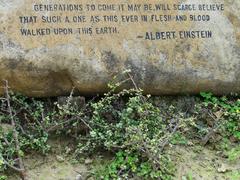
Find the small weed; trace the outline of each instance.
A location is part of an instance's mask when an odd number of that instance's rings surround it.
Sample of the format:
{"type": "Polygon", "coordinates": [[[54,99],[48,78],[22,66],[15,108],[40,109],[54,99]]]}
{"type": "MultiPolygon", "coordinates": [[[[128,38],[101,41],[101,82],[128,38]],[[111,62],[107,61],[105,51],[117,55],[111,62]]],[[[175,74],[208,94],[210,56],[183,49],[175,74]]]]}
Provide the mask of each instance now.
{"type": "Polygon", "coordinates": [[[198,119],[201,120],[199,126],[198,124],[199,133],[204,135],[205,133],[206,142],[208,141],[210,137],[215,134],[215,135],[218,134],[224,138],[226,137],[232,141],[236,142],[240,142],[240,99],[236,97],[232,99],[224,96],[225,97],[217,97],[215,96],[211,93],[201,93],[201,95],[204,99],[203,103],[198,105],[196,109],[196,113],[199,114],[198,119]]]}
{"type": "MultiPolygon", "coordinates": [[[[105,166],[99,171],[95,174],[95,176],[105,180],[112,179],[117,179],[122,178],[127,179],[135,177],[135,178],[138,177],[142,179],[154,179],[158,178],[165,179],[170,179],[173,177],[167,174],[163,174],[162,171],[154,171],[152,168],[151,162],[149,162],[146,158],[145,161],[137,154],[133,154],[133,153],[129,154],[128,152],[121,151],[117,153],[116,152],[116,156],[114,160],[109,164],[105,166]]],[[[167,168],[174,168],[174,166],[170,166],[167,168]]]]}
{"type": "Polygon", "coordinates": [[[0,176],[0,180],[7,180],[7,176],[1,175],[0,176]]]}
{"type": "Polygon", "coordinates": [[[190,173],[189,173],[181,178],[183,179],[181,180],[193,180],[193,176],[191,171],[190,173]]]}
{"type": "Polygon", "coordinates": [[[174,134],[171,140],[171,143],[175,145],[187,145],[188,143],[188,139],[187,141],[186,137],[184,137],[181,133],[177,132],[179,133],[174,134]]]}
{"type": "Polygon", "coordinates": [[[239,180],[240,178],[240,171],[238,170],[239,171],[234,171],[226,174],[229,174],[227,176],[230,178],[228,179],[235,180],[239,180]]]}
{"type": "Polygon", "coordinates": [[[229,151],[227,153],[228,159],[231,161],[237,161],[238,160],[239,162],[240,158],[240,146],[239,146],[235,148],[233,148],[229,151]]]}

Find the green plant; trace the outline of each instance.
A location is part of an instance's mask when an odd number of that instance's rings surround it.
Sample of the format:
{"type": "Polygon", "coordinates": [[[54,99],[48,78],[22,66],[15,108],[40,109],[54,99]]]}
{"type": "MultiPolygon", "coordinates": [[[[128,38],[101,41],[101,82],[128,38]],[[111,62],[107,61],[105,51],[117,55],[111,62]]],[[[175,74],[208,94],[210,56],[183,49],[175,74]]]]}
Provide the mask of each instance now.
{"type": "MultiPolygon", "coordinates": [[[[48,142],[49,138],[53,135],[63,135],[69,138],[73,138],[76,146],[68,151],[74,152],[75,158],[75,162],[83,154],[94,154],[99,151],[110,152],[114,157],[109,163],[93,173],[97,177],[103,179],[128,179],[132,178],[147,179],[172,179],[174,175],[175,165],[172,160],[171,146],[176,146],[192,144],[192,140],[200,139],[203,145],[216,139],[216,140],[230,160],[239,160],[239,130],[240,124],[239,109],[240,105],[238,97],[218,97],[214,96],[210,93],[201,93],[202,99],[197,101],[195,111],[191,114],[179,109],[171,104],[165,109],[154,104],[150,95],[144,95],[141,89],[137,86],[129,72],[130,71],[126,71],[127,79],[119,83],[113,83],[109,84],[110,91],[101,97],[96,97],[94,101],[90,101],[83,106],[79,106],[74,100],[73,92],[62,102],[54,102],[43,99],[28,98],[21,95],[8,92],[8,88],[5,87],[6,95],[0,99],[0,172],[4,173],[6,169],[12,169],[22,172],[21,175],[25,173],[21,162],[27,152],[33,151],[44,154],[48,153],[50,149],[48,142]],[[129,81],[134,85],[134,88],[121,90],[119,86],[129,81]]],[[[182,178],[192,179],[191,174],[182,178]]],[[[7,177],[0,175],[0,180],[7,177]]]]}
{"type": "MultiPolygon", "coordinates": [[[[119,151],[114,159],[111,163],[105,166],[99,171],[96,173],[95,171],[95,176],[102,179],[106,180],[111,179],[117,179],[122,178],[126,179],[136,177],[134,178],[138,177],[142,179],[157,179],[161,177],[163,179],[171,179],[171,176],[170,176],[166,174],[162,174],[162,171],[153,171],[151,163],[147,158],[143,160],[142,157],[137,154],[127,152],[123,151],[119,151]]],[[[173,166],[170,166],[170,163],[168,168],[173,168],[173,166]]]]}
{"type": "Polygon", "coordinates": [[[239,180],[240,178],[240,170],[238,170],[228,173],[228,175],[229,179],[234,180],[239,180]]]}
{"type": "Polygon", "coordinates": [[[7,176],[4,175],[0,175],[0,180],[7,180],[7,176]]]}
{"type": "Polygon", "coordinates": [[[184,136],[179,132],[175,134],[174,134],[171,140],[171,143],[175,145],[179,144],[180,145],[187,145],[188,143],[188,141],[185,136],[184,136]]]}
{"type": "Polygon", "coordinates": [[[106,150],[117,154],[114,161],[105,169],[103,179],[110,179],[119,177],[128,178],[135,176],[140,176],[149,179],[172,179],[174,168],[170,159],[165,151],[165,147],[169,144],[173,135],[181,128],[184,123],[181,119],[172,120],[171,123],[161,115],[160,109],[152,104],[149,100],[150,96],[144,96],[141,90],[136,87],[133,89],[116,92],[115,91],[118,86],[111,85],[111,90],[106,94],[99,101],[91,103],[92,115],[87,122],[89,129],[89,134],[79,137],[80,142],[76,151],[77,154],[88,153],[94,153],[97,149],[106,150]]]}
{"type": "Polygon", "coordinates": [[[187,175],[182,177],[182,180],[193,180],[193,177],[192,172],[189,172],[187,175]]]}
{"type": "MultiPolygon", "coordinates": [[[[203,93],[202,91],[201,95],[204,99],[204,103],[200,104],[196,110],[196,111],[199,115],[203,117],[204,114],[204,119],[207,120],[205,128],[205,131],[203,127],[202,130],[204,130],[206,134],[210,132],[210,135],[217,132],[223,136],[224,137],[230,138],[234,138],[236,142],[237,141],[240,141],[240,99],[235,97],[236,98],[229,98],[225,96],[221,97],[217,97],[215,96],[211,93],[203,93]]],[[[200,119],[202,123],[203,122],[204,122],[203,118],[197,118],[200,119]]]]}
{"type": "Polygon", "coordinates": [[[228,158],[230,161],[234,161],[238,160],[239,162],[240,158],[240,146],[239,146],[235,148],[233,148],[229,151],[227,153],[228,158]]]}
{"type": "Polygon", "coordinates": [[[6,80],[4,88],[5,92],[5,97],[1,98],[0,121],[1,125],[0,130],[0,171],[5,171],[8,167],[20,173],[21,177],[24,178],[25,176],[25,170],[22,159],[25,151],[30,150],[35,150],[39,151],[44,152],[48,151],[49,147],[46,143],[47,139],[47,134],[42,127],[41,123],[39,123],[39,114],[43,111],[42,104],[37,101],[33,99],[28,99],[22,96],[18,95],[13,95],[9,90],[8,83],[6,80]],[[31,104],[31,106],[28,105],[31,104]]]}

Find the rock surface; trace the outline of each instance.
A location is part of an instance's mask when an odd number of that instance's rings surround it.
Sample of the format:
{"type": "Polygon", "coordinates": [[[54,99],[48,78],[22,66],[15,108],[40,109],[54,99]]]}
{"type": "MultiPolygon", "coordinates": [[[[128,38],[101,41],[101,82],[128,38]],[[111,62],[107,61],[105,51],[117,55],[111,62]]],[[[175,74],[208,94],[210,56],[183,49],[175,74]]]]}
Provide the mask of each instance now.
{"type": "MultiPolygon", "coordinates": [[[[107,84],[113,77],[126,69],[130,69],[135,81],[144,91],[155,95],[166,94],[184,94],[189,93],[194,94],[203,91],[211,91],[217,94],[222,94],[240,91],[240,1],[218,0],[186,0],[182,1],[176,0],[151,0],[147,1],[141,0],[103,0],[90,2],[86,0],[39,1],[29,0],[0,0],[0,80],[8,80],[12,90],[17,91],[26,95],[39,97],[65,95],[70,93],[74,86],[80,94],[93,94],[107,92],[107,84]]],[[[132,86],[130,81],[125,87],[132,86]]],[[[0,94],[4,92],[1,88],[0,94]]]]}

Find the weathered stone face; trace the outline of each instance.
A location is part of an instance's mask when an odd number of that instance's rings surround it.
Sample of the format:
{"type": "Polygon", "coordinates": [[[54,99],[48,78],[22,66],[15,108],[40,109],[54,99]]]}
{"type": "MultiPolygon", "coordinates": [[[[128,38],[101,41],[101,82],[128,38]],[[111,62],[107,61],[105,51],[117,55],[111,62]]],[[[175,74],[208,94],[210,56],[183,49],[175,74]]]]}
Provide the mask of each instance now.
{"type": "Polygon", "coordinates": [[[12,89],[30,96],[51,96],[67,94],[75,87],[80,93],[93,94],[107,91],[107,84],[113,76],[120,73],[126,69],[131,69],[136,83],[147,93],[156,94],[198,93],[202,91],[211,91],[218,94],[234,92],[240,93],[240,1],[234,0],[147,0],[102,0],[96,1],[80,0],[54,0],[50,1],[18,0],[0,0],[0,80],[8,80],[12,89]]]}

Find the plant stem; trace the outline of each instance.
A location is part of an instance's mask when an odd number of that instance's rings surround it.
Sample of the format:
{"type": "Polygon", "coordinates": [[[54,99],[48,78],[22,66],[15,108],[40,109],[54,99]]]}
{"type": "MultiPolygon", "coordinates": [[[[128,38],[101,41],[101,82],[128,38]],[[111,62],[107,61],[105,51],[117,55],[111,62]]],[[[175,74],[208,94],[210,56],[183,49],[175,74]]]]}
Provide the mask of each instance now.
{"type": "Polygon", "coordinates": [[[15,141],[15,145],[16,151],[18,158],[18,162],[19,168],[17,168],[13,166],[12,167],[9,163],[5,162],[7,166],[8,166],[19,173],[20,173],[22,179],[25,180],[26,178],[26,172],[24,166],[23,160],[22,160],[20,152],[21,150],[19,145],[18,134],[18,133],[16,129],[16,124],[14,118],[12,109],[10,100],[9,89],[8,82],[9,81],[5,80],[5,84],[4,88],[6,99],[8,110],[10,116],[11,122],[11,124],[13,128],[13,136],[15,141]]]}

